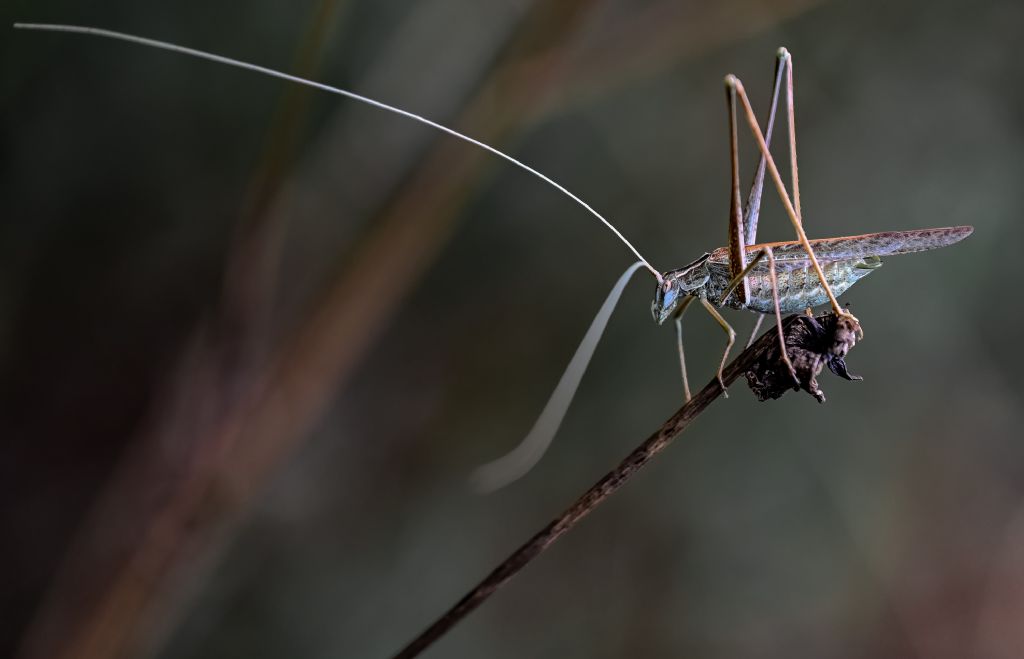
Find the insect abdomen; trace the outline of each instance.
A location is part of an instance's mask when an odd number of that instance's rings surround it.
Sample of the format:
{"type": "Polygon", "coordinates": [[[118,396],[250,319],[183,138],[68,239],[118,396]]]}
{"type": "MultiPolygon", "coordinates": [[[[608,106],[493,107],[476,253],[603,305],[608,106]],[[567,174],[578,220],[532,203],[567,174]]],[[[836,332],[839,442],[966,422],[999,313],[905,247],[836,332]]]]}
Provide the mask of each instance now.
{"type": "MultiPolygon", "coordinates": [[[[813,268],[809,266],[794,269],[778,270],[777,275],[780,309],[782,313],[798,313],[805,309],[826,303],[828,298],[813,268]]],[[[870,257],[828,262],[821,266],[834,295],[838,297],[860,279],[882,264],[878,257],[870,257]]],[[[748,277],[750,296],[745,308],[764,313],[774,313],[770,276],[767,269],[758,268],[748,277]]],[[[731,295],[726,304],[735,308],[742,308],[731,295]]]]}

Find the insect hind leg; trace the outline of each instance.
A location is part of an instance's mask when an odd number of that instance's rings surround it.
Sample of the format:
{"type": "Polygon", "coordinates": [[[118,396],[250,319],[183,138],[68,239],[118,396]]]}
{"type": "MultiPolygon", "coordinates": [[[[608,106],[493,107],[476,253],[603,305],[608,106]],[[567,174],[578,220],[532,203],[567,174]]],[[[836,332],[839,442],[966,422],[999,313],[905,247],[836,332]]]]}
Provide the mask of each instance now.
{"type": "MultiPolygon", "coordinates": [[[[748,196],[743,216],[743,226],[744,244],[749,245],[755,244],[766,169],[766,161],[762,153],[759,158],[754,177],[748,196]]],[[[779,97],[782,86],[784,73],[789,70],[786,66],[787,60],[784,52],[777,52],[770,108],[764,133],[766,146],[770,149],[779,97]]]]}
{"type": "MultiPolygon", "coordinates": [[[[768,148],[749,101],[742,83],[733,75],[726,77],[726,84],[734,88],[739,101],[743,108],[746,120],[765,160],[770,174],[788,216],[795,230],[800,243],[804,248],[836,314],[852,318],[853,316],[839,305],[824,274],[804,231],[801,217],[792,202],[768,148]]],[[[787,62],[787,66],[792,67],[792,59],[788,52],[783,49],[780,54],[787,62]]],[[[791,138],[795,146],[795,138],[791,131],[791,138]]]]}

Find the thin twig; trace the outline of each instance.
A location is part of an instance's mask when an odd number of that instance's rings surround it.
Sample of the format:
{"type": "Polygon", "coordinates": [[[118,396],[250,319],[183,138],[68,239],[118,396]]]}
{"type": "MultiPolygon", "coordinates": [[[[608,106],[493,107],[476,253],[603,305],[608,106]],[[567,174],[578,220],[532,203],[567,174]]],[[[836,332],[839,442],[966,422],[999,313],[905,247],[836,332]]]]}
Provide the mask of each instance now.
{"type": "MultiPolygon", "coordinates": [[[[687,428],[692,421],[724,392],[717,379],[713,379],[616,467],[585,492],[567,509],[515,551],[475,587],[396,655],[394,659],[407,659],[417,656],[442,637],[460,621],[487,599],[503,585],[612,494],[687,428]]],[[[773,327],[745,350],[723,370],[723,379],[727,387],[750,368],[777,342],[776,328],[773,327]]],[[[787,328],[797,317],[789,317],[783,324],[787,328]]]]}

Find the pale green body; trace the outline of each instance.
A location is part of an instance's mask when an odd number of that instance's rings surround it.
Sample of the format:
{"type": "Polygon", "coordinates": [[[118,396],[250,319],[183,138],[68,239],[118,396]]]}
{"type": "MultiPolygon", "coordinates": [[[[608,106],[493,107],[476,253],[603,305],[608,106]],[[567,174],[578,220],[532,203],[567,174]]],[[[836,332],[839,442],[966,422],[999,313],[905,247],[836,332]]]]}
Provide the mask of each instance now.
{"type": "MultiPolygon", "coordinates": [[[[724,302],[721,297],[739,268],[732,268],[728,248],[722,247],[682,268],[665,273],[656,291],[651,313],[659,324],[671,317],[684,298],[692,296],[704,299],[714,305],[774,314],[770,273],[767,259],[762,260],[746,275],[748,296],[744,301],[742,287],[735,289],[724,302]]],[[[884,232],[854,236],[814,240],[810,242],[823,273],[834,295],[838,297],[859,280],[882,265],[881,256],[885,256],[931,250],[955,243],[971,234],[973,227],[960,226],[945,228],[884,232]]],[[[781,313],[797,313],[828,301],[828,297],[802,245],[796,242],[760,244],[747,247],[748,260],[766,248],[771,248],[774,258],[781,313]]]]}
{"type": "MultiPolygon", "coordinates": [[[[745,304],[740,298],[739,289],[733,291],[725,301],[720,305],[722,295],[732,278],[727,263],[721,264],[711,260],[706,264],[710,276],[704,286],[694,293],[717,305],[768,313],[774,312],[770,273],[766,264],[755,267],[747,276],[749,296],[745,304]]],[[[777,266],[776,276],[780,309],[782,313],[797,313],[827,302],[828,297],[816,273],[808,263],[799,267],[777,266]]],[[[838,298],[855,283],[882,264],[878,256],[821,263],[822,269],[834,295],[838,298]]]]}

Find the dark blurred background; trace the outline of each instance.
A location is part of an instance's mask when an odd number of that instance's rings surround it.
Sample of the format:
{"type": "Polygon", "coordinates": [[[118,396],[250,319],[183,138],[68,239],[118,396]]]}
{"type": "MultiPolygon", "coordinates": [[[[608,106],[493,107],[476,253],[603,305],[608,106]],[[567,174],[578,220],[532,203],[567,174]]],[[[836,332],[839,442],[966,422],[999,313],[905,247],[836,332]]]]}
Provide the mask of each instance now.
{"type": "MultiPolygon", "coordinates": [[[[478,496],[466,484],[472,468],[509,450],[528,430],[602,299],[631,256],[606,229],[555,191],[502,161],[395,116],[238,70],[101,39],[4,29],[0,155],[0,480],[3,523],[0,654],[27,657],[381,657],[393,653],[658,426],[681,402],[672,331],[650,322],[650,279],[630,285],[551,452],[529,476],[492,496],[478,496]]],[[[434,657],[1024,657],[1024,459],[1018,256],[1024,243],[1023,5],[1019,2],[760,1],[690,2],[425,0],[420,2],[52,2],[5,2],[2,19],[78,23],[143,34],[300,73],[423,113],[507,150],[567,186],[615,222],[656,266],[670,270],[725,242],[728,204],[727,132],[722,77],[731,71],[743,79],[759,114],[766,110],[776,47],[794,52],[803,214],[811,237],[965,224],[977,227],[967,242],[939,252],[895,258],[844,296],[867,330],[848,362],[861,384],[822,375],[826,405],[798,393],[764,405],[738,384],[663,456],[431,650],[434,657]]],[[[688,317],[688,356],[694,381],[709,379],[720,353],[722,333],[704,314],[688,317]]],[[[760,238],[786,241],[792,234],[775,195],[766,195],[760,238]]],[[[756,159],[743,132],[741,180],[749,181],[756,159]]],[[[745,340],[752,315],[728,313],[745,340]]]]}

